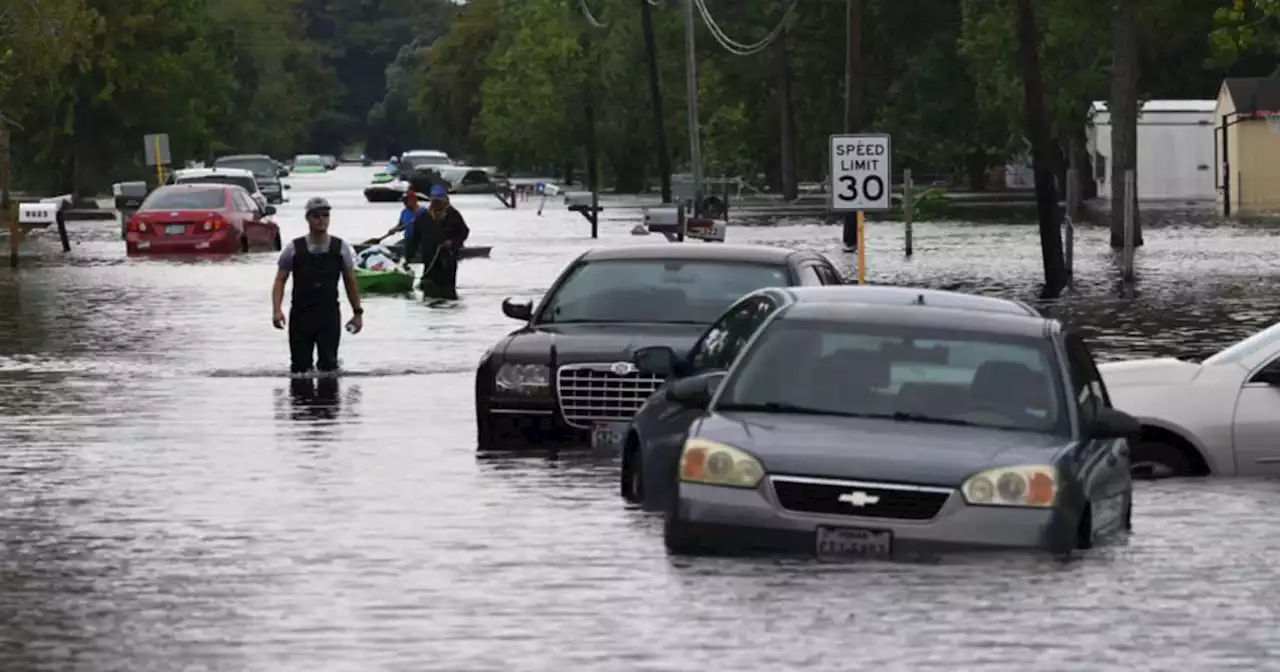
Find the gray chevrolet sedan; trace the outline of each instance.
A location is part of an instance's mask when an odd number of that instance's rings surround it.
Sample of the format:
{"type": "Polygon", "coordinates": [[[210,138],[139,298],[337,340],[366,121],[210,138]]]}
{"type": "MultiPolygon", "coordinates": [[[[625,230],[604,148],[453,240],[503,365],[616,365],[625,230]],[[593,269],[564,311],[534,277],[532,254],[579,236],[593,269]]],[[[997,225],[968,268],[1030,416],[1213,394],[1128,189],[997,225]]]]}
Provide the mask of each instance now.
{"type": "Polygon", "coordinates": [[[983,314],[920,304],[908,306],[799,303],[778,312],[760,327],[724,377],[689,377],[666,388],[669,400],[704,412],[691,427],[678,464],[676,495],[666,515],[665,541],[671,553],[804,553],[832,559],[895,557],[954,550],[1023,549],[1065,553],[1123,534],[1130,528],[1132,489],[1129,468],[1129,440],[1140,430],[1135,419],[1113,408],[1084,340],[1055,321],[1032,315],[983,314]]]}

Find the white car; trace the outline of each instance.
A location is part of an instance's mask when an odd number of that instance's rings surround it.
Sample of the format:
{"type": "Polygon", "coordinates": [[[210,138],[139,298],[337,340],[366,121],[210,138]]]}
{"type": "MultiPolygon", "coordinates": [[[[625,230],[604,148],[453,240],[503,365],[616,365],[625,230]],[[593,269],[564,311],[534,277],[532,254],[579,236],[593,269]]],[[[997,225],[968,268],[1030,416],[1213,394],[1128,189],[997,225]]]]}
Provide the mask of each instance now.
{"type": "Polygon", "coordinates": [[[254,174],[251,170],[236,168],[191,168],[174,171],[168,180],[168,184],[207,183],[227,184],[241,187],[248,191],[261,210],[265,210],[268,204],[268,200],[261,190],[254,174]]]}
{"type": "Polygon", "coordinates": [[[1146,359],[1103,363],[1098,366],[1114,407],[1136,417],[1143,426],[1143,434],[1131,457],[1135,475],[1155,477],[1214,475],[1280,476],[1280,324],[1276,324],[1197,363],[1171,358],[1146,359]]]}

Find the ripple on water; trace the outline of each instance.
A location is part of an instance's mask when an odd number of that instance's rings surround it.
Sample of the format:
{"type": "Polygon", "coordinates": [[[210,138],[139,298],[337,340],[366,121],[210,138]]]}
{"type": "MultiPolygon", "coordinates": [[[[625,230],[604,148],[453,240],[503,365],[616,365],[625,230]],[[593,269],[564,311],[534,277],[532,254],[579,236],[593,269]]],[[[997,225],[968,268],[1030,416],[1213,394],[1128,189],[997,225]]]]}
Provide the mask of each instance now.
{"type": "MultiPolygon", "coordinates": [[[[463,306],[455,311],[432,310],[403,297],[367,297],[366,331],[343,339],[347,374],[329,387],[289,384],[283,335],[270,327],[271,252],[226,261],[125,259],[114,224],[74,223],[68,258],[43,234],[27,244],[23,268],[0,274],[1,477],[6,481],[0,516],[0,669],[11,670],[592,670],[961,669],[1008,670],[1269,669],[1279,646],[1274,638],[1278,493],[1274,481],[1246,480],[1141,486],[1136,496],[1135,533],[1124,547],[1101,549],[1069,563],[1023,556],[954,557],[935,564],[822,565],[801,561],[669,559],[662,550],[660,519],[622,506],[611,456],[475,460],[472,370],[484,351],[514,324],[498,309],[502,296],[538,294],[589,241],[582,218],[549,205],[540,218],[531,202],[507,212],[489,197],[458,197],[478,244],[495,245],[494,257],[462,264],[463,306]]],[[[1272,322],[1279,302],[1272,230],[1149,228],[1136,291],[1121,291],[1104,230],[1079,229],[1075,289],[1049,310],[1083,329],[1103,357],[1205,354],[1272,322]]],[[[918,223],[912,260],[901,258],[902,225],[872,222],[868,251],[872,282],[926,285],[1032,299],[1039,275],[1036,231],[1028,227],[918,223]]],[[[334,233],[357,241],[380,234],[393,222],[397,206],[364,204],[360,191],[372,170],[344,167],[328,175],[298,177],[278,217],[287,238],[303,232],[300,203],[323,194],[334,204],[334,233]]],[[[833,226],[732,227],[732,239],[820,250],[852,272],[833,226]]],[[[633,211],[609,209],[597,244],[632,244],[633,211]]]]}

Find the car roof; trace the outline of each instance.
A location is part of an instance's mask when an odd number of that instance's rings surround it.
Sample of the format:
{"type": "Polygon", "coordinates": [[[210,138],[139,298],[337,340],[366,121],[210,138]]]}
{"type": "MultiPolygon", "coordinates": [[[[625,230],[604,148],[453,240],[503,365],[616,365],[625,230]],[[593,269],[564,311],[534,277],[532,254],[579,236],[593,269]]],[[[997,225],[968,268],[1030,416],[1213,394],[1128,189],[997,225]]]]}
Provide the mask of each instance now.
{"type": "Polygon", "coordinates": [[[183,183],[179,184],[174,184],[164,185],[155,189],[152,193],[163,190],[199,190],[206,191],[213,190],[244,189],[241,187],[223,183],[183,183]]]}
{"type": "Polygon", "coordinates": [[[321,155],[315,154],[299,154],[294,156],[296,158],[321,158],[321,155]]]}
{"type": "Polygon", "coordinates": [[[197,177],[219,175],[225,175],[235,177],[243,177],[254,178],[254,173],[250,170],[241,168],[229,167],[197,168],[182,169],[174,171],[175,178],[186,177],[197,177]]]}
{"type": "Polygon", "coordinates": [[[270,156],[263,154],[239,154],[235,155],[230,155],[218,157],[215,161],[215,165],[219,161],[236,159],[234,160],[253,159],[271,160],[270,156]]]}
{"type": "Polygon", "coordinates": [[[785,264],[790,257],[800,252],[789,248],[755,245],[699,244],[668,244],[634,245],[590,249],[578,258],[583,261],[628,260],[688,260],[711,261],[732,261],[754,263],[768,263],[785,264]]]}
{"type": "Polygon", "coordinates": [[[1038,316],[989,313],[978,319],[974,319],[973,311],[955,308],[911,305],[877,305],[861,303],[812,303],[800,302],[779,312],[777,319],[783,321],[830,321],[868,324],[899,325],[907,327],[939,328],[1037,338],[1042,338],[1061,329],[1059,323],[1055,320],[1038,316]]]}
{"type": "Polygon", "coordinates": [[[859,303],[881,305],[919,305],[975,311],[1041,317],[1039,311],[1024,302],[1005,298],[985,296],[945,290],[894,286],[843,285],[839,286],[824,286],[790,287],[785,290],[798,303],[859,303]]]}
{"type": "Polygon", "coordinates": [[[437,150],[410,150],[402,154],[402,156],[421,156],[444,157],[449,156],[445,152],[437,150]]]}

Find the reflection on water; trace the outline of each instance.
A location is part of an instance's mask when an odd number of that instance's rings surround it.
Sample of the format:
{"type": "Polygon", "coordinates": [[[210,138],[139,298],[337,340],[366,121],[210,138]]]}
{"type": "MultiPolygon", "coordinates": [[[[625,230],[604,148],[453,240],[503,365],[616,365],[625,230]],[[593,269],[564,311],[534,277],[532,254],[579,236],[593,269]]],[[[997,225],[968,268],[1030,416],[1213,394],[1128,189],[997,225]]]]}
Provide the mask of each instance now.
{"type": "MultiPolygon", "coordinates": [[[[1030,660],[1048,669],[1267,669],[1276,655],[1276,606],[1262,598],[1278,588],[1280,486],[1247,480],[1144,484],[1136,495],[1135,532],[1126,546],[1098,550],[1067,564],[1032,556],[954,557],[937,564],[821,565],[800,560],[671,560],[661,548],[661,518],[622,505],[612,455],[542,455],[521,459],[475,459],[472,372],[485,350],[517,324],[501,315],[502,297],[539,294],[571,258],[593,245],[634,244],[635,210],[608,209],[596,243],[579,216],[557,208],[504,210],[492,197],[454,198],[468,219],[475,245],[494,245],[493,257],[460,264],[461,307],[436,311],[402,297],[366,296],[365,330],[342,341],[343,375],[335,379],[289,380],[287,343],[269,322],[274,253],[256,253],[217,263],[125,258],[115,224],[76,222],[69,256],[41,236],[25,244],[22,269],[0,272],[0,493],[0,670],[595,670],[850,669],[851,650],[864,668],[1024,670],[1030,660]]],[[[1266,326],[1280,313],[1274,230],[1150,228],[1137,262],[1140,284],[1122,293],[1103,229],[1079,230],[1075,288],[1047,311],[1083,329],[1103,357],[1207,354],[1266,326]]],[[[1030,299],[1041,276],[1035,227],[916,224],[914,258],[903,258],[901,224],[871,223],[868,254],[872,282],[955,288],[1030,299]]],[[[393,223],[399,206],[366,204],[360,192],[373,170],[343,167],[329,174],[292,177],[291,201],[276,215],[287,239],[305,231],[300,205],[321,194],[334,205],[333,233],[355,241],[382,234],[393,223]]],[[[729,239],[822,250],[852,274],[852,256],[839,251],[838,228],[805,224],[782,227],[730,227],[729,239]]]]}

